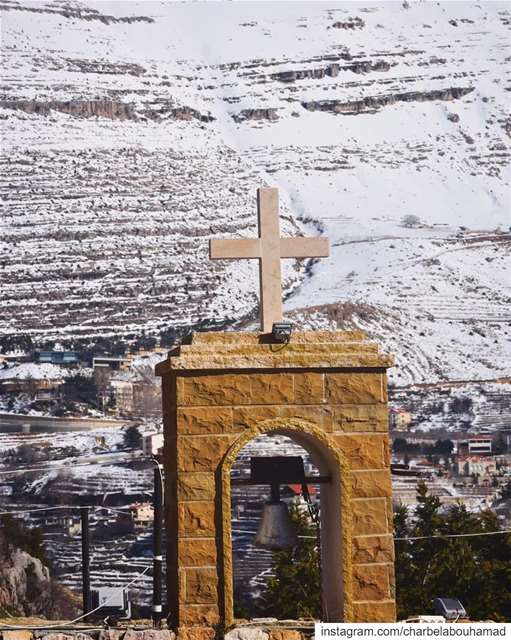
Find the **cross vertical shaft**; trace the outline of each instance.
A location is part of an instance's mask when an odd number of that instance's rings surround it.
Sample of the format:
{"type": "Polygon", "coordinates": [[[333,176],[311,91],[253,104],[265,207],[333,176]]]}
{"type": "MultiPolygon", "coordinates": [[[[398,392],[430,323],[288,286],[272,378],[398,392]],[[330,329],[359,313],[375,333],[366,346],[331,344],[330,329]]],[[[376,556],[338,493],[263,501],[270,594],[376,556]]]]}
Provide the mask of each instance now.
{"type": "Polygon", "coordinates": [[[282,302],[281,279],[280,248],[280,235],[278,189],[259,189],[257,195],[259,236],[261,240],[260,255],[260,267],[259,271],[260,281],[260,318],[262,332],[270,332],[274,322],[282,322],[282,302]]]}

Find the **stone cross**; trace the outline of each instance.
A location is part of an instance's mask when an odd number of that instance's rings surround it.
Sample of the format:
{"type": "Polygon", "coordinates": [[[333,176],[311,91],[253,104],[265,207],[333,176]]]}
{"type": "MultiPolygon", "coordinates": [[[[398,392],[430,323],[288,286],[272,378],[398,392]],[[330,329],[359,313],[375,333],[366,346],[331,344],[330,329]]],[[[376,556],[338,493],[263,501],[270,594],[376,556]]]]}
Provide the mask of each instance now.
{"type": "Polygon", "coordinates": [[[210,259],[259,259],[261,330],[266,333],[271,332],[273,323],[282,321],[281,258],[298,258],[327,257],[329,253],[329,243],[327,238],[280,238],[278,188],[258,188],[257,193],[259,238],[210,240],[210,259]]]}

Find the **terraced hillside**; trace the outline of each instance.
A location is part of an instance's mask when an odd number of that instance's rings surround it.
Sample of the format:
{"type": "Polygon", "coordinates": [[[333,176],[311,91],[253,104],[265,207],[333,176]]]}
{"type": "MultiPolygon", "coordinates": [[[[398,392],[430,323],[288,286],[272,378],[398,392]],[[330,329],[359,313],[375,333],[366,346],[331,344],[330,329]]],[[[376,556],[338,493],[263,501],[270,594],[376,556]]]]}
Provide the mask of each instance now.
{"type": "Polygon", "coordinates": [[[3,61],[0,112],[3,139],[0,261],[1,333],[29,332],[41,338],[152,332],[207,320],[244,327],[256,318],[256,264],[208,262],[207,239],[255,234],[255,187],[266,184],[280,187],[284,234],[327,234],[332,242],[331,258],[312,264],[286,263],[287,317],[307,326],[362,327],[396,353],[400,367],[392,375],[399,386],[425,380],[498,378],[510,370],[510,196],[509,39],[511,12],[507,3],[321,3],[267,3],[41,2],[2,0],[3,61]]]}

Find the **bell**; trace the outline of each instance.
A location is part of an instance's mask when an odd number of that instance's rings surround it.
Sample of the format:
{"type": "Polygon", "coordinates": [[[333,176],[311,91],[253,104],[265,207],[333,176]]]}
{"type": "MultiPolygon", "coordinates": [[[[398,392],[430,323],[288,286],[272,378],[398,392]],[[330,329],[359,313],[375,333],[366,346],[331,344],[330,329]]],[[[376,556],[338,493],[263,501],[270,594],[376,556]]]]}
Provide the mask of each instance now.
{"type": "Polygon", "coordinates": [[[274,501],[266,502],[263,508],[261,520],[255,540],[255,545],[271,550],[280,550],[295,547],[298,543],[298,538],[286,504],[280,501],[274,501]]]}

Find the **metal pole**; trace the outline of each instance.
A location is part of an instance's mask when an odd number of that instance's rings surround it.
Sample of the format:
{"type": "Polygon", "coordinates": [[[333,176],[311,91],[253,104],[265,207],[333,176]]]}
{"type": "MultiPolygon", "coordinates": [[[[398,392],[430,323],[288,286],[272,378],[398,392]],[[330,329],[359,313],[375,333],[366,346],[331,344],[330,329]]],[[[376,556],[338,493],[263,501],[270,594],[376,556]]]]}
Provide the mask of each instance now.
{"type": "Polygon", "coordinates": [[[83,613],[86,614],[91,610],[90,575],[90,548],[89,525],[89,511],[88,507],[81,507],[80,511],[81,515],[81,532],[82,554],[82,583],[83,605],[83,613]]]}
{"type": "Polygon", "coordinates": [[[153,614],[153,624],[155,628],[160,628],[162,615],[162,532],[163,516],[162,493],[162,484],[161,467],[158,462],[158,466],[154,469],[154,499],[153,538],[153,604],[152,608],[153,614]]]}

